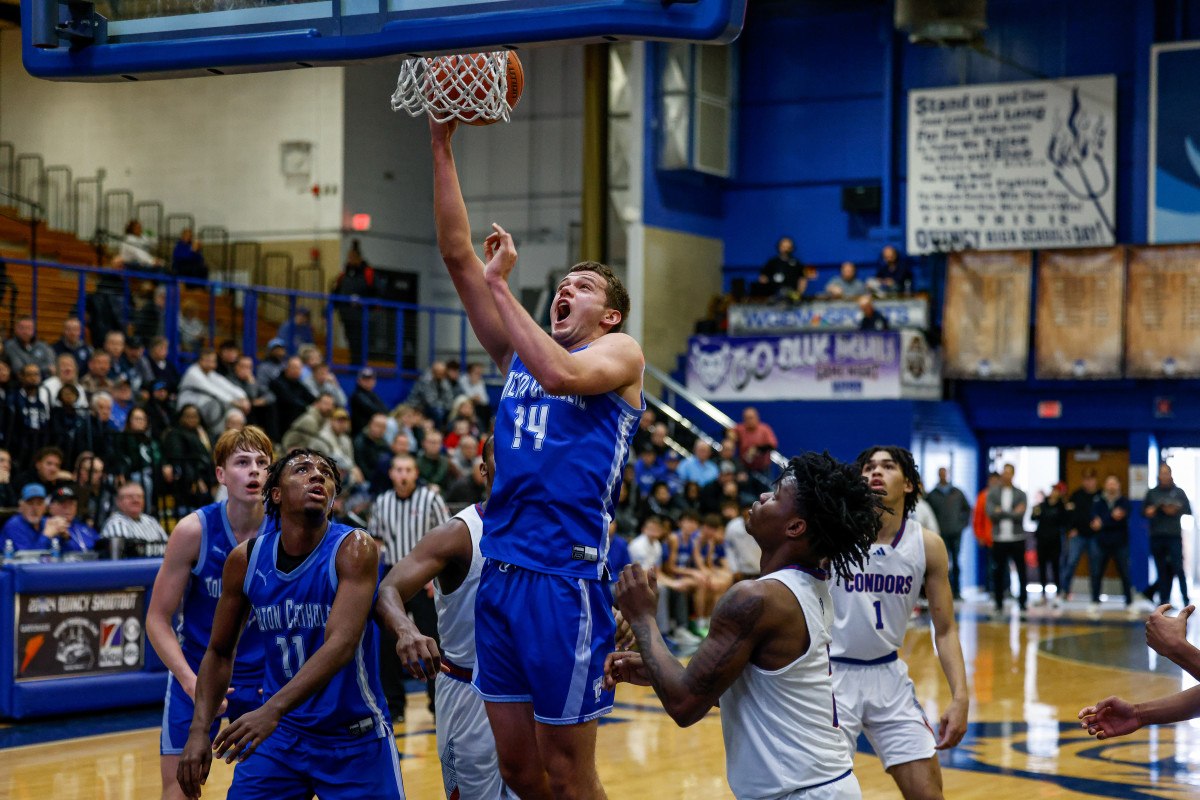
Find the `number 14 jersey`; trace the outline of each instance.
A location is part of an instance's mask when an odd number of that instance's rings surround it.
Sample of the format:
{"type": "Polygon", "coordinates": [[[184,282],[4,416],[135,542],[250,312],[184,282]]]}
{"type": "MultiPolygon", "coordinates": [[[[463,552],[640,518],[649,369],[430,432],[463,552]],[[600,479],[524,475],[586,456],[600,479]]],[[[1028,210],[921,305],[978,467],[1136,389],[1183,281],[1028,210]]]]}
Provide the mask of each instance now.
{"type": "Polygon", "coordinates": [[[597,580],[603,576],[608,544],[608,533],[629,449],[643,408],[634,408],[615,392],[598,395],[549,395],[514,354],[497,410],[494,448],[497,473],[485,512],[481,552],[485,557],[542,573],[597,580]]]}

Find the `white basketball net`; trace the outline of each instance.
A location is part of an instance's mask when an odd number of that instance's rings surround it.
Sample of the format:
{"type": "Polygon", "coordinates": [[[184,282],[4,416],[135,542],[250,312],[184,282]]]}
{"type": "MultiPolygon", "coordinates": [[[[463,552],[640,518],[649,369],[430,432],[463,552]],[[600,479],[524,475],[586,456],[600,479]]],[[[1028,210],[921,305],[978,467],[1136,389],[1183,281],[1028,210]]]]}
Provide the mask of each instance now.
{"type": "Polygon", "coordinates": [[[402,63],[396,88],[391,97],[392,111],[406,110],[413,117],[426,113],[438,122],[443,123],[456,119],[466,122],[508,120],[511,109],[507,101],[507,68],[509,52],[497,52],[407,59],[402,63]],[[474,66],[467,66],[469,58],[474,60],[474,66]]]}

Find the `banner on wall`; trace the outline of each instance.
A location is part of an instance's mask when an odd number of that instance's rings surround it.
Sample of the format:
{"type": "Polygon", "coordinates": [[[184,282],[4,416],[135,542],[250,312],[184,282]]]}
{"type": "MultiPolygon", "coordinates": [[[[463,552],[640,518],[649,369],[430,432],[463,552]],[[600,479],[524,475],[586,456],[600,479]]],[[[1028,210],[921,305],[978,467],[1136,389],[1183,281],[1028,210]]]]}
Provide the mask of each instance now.
{"type": "Polygon", "coordinates": [[[1110,246],[1115,243],[1116,77],[1106,76],[922,90],[909,92],[906,234],[909,254],[952,251],[1110,246]]]}
{"type": "Polygon", "coordinates": [[[1039,257],[1036,321],[1036,377],[1046,379],[1109,379],[1122,377],[1125,274],[1125,254],[1122,248],[1093,250],[1053,251],[1043,252],[1039,257]]]}
{"type": "MultiPolygon", "coordinates": [[[[728,332],[732,335],[799,332],[815,328],[828,329],[857,330],[862,316],[856,301],[837,301],[816,300],[795,306],[781,306],[749,303],[732,305],[728,310],[728,332]]],[[[908,328],[927,329],[929,325],[928,300],[924,297],[876,298],[873,305],[888,321],[891,329],[908,328]]]]}
{"type": "Polygon", "coordinates": [[[1126,376],[1137,378],[1185,378],[1200,377],[1200,246],[1175,246],[1169,247],[1130,247],[1128,274],[1129,289],[1126,316],[1126,376]]]}
{"type": "Polygon", "coordinates": [[[688,341],[687,388],[709,400],[784,400],[895,399],[903,397],[906,385],[918,396],[941,395],[941,381],[936,358],[919,332],[913,331],[893,332],[803,333],[787,336],[722,337],[696,335],[688,341]]]}
{"type": "Polygon", "coordinates": [[[986,379],[1021,379],[1025,378],[1028,349],[1032,255],[1030,251],[995,253],[966,252],[950,254],[947,265],[946,297],[943,318],[944,371],[947,377],[986,379]]]}
{"type": "Polygon", "coordinates": [[[142,669],[145,654],[144,617],[145,586],[117,590],[43,594],[18,594],[16,600],[14,677],[17,681],[134,671],[142,669]]]}
{"type": "Polygon", "coordinates": [[[1200,105],[1196,101],[1196,88],[1200,83],[1200,41],[1155,45],[1152,49],[1149,154],[1149,177],[1150,181],[1148,227],[1148,240],[1156,243],[1191,242],[1200,239],[1200,105]]]}

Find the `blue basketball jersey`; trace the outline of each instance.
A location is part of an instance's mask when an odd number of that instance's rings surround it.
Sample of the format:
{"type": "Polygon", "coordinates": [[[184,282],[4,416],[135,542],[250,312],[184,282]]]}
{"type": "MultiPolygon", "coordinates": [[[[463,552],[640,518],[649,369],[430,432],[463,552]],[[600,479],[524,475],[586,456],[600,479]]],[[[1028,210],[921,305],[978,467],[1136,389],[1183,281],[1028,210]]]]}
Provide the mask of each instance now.
{"type": "MultiPolygon", "coordinates": [[[[225,562],[230,552],[238,545],[226,512],[225,501],[204,506],[196,512],[201,524],[201,540],[198,559],[186,588],[176,629],[182,652],[193,670],[198,669],[209,642],[216,606],[222,591],[222,578],[225,562]]],[[[252,614],[238,642],[232,681],[234,685],[260,685],[262,680],[264,641],[252,614]]],[[[263,535],[265,520],[257,534],[263,535]]]]}
{"type": "Polygon", "coordinates": [[[587,396],[549,396],[514,354],[496,414],[495,443],[496,476],[485,514],[481,552],[485,557],[539,572],[576,578],[601,579],[606,561],[608,534],[630,445],[642,410],[627,403],[616,392],[587,396]]]}
{"type": "MultiPolygon", "coordinates": [[[[338,586],[335,562],[339,546],[356,528],[331,522],[323,539],[305,561],[288,573],[277,569],[281,533],[276,529],[258,538],[248,561],[244,589],[266,642],[263,690],[265,703],[292,678],[325,641],[325,628],[338,586]]],[[[393,735],[380,679],[378,655],[379,631],[369,618],[352,661],[330,679],[326,686],[281,718],[279,725],[301,736],[318,737],[338,745],[393,735]]]]}

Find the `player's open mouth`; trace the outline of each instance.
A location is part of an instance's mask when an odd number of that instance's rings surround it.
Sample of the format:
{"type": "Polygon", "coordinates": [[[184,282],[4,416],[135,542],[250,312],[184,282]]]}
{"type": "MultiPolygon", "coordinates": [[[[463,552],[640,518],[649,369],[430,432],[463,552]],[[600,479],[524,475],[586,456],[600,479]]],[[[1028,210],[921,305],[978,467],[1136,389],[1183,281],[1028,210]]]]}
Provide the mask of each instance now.
{"type": "Polygon", "coordinates": [[[870,481],[869,485],[871,489],[876,489],[883,490],[886,488],[883,479],[875,479],[870,481]]]}
{"type": "Polygon", "coordinates": [[[565,301],[560,301],[556,307],[556,322],[563,322],[571,315],[571,309],[569,304],[565,301]]]}
{"type": "Polygon", "coordinates": [[[315,488],[308,491],[308,496],[323,502],[326,498],[326,494],[324,489],[319,488],[315,488]]]}
{"type": "Polygon", "coordinates": [[[251,482],[246,485],[246,490],[253,492],[257,492],[261,487],[258,482],[251,482]]]}

